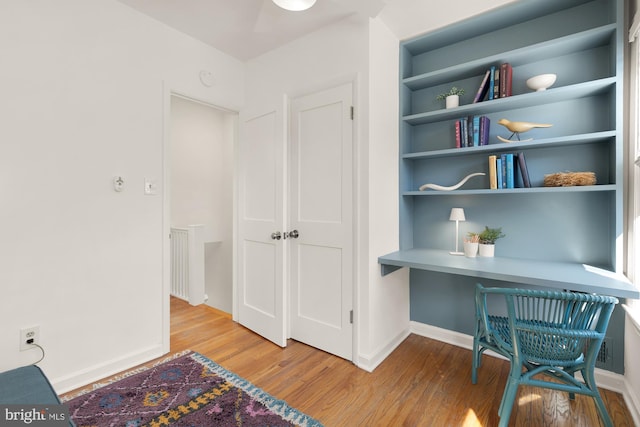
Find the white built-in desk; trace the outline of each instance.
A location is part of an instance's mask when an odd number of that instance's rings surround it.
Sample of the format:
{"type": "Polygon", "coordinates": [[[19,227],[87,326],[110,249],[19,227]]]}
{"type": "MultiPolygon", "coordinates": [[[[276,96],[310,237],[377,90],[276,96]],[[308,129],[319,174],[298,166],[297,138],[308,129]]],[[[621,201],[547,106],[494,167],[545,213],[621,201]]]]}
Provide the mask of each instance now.
{"type": "Polygon", "coordinates": [[[395,252],[379,257],[378,261],[381,265],[383,276],[403,267],[498,280],[544,287],[614,296],[622,298],[640,299],[640,292],[625,276],[603,269],[583,264],[563,262],[540,261],[502,257],[488,258],[483,257],[469,258],[462,256],[455,256],[444,250],[424,249],[411,249],[395,252]]]}

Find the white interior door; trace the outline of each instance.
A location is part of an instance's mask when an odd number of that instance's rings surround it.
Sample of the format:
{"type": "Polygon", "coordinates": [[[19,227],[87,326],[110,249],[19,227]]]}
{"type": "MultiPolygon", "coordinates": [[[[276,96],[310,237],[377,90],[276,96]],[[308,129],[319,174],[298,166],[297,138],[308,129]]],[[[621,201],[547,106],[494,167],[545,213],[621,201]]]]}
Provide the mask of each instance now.
{"type": "Polygon", "coordinates": [[[297,230],[299,237],[286,239],[289,247],[291,300],[290,327],[292,338],[350,360],[353,352],[351,313],[353,294],[353,155],[352,84],[347,84],[295,99],[291,103],[290,189],[289,231],[297,230]]]}
{"type": "Polygon", "coordinates": [[[286,123],[285,116],[286,98],[281,103],[241,114],[238,167],[238,279],[237,283],[238,301],[238,322],[280,346],[286,347],[284,269],[285,242],[275,234],[284,230],[285,194],[285,163],[286,123]]]}

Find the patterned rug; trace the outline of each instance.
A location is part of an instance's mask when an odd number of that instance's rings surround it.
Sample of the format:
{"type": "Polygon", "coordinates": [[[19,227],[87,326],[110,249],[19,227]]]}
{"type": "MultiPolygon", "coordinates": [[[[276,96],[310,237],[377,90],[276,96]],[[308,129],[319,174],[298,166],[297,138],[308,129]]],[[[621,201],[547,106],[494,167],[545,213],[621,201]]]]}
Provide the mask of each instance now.
{"type": "Polygon", "coordinates": [[[132,372],[111,383],[95,385],[93,390],[87,391],[64,402],[68,406],[71,417],[78,427],[96,427],[119,426],[127,427],[194,426],[204,427],[231,426],[286,426],[323,427],[319,422],[291,407],[198,353],[190,352],[177,356],[152,367],[132,372]]]}

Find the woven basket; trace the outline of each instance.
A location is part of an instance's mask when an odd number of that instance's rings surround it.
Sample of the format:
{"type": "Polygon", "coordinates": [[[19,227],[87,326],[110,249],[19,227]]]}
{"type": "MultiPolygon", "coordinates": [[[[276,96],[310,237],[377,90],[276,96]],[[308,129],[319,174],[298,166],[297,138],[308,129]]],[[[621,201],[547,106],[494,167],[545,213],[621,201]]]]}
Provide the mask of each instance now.
{"type": "Polygon", "coordinates": [[[566,172],[560,173],[548,174],[544,176],[544,187],[584,186],[596,184],[596,176],[594,172],[566,172]]]}

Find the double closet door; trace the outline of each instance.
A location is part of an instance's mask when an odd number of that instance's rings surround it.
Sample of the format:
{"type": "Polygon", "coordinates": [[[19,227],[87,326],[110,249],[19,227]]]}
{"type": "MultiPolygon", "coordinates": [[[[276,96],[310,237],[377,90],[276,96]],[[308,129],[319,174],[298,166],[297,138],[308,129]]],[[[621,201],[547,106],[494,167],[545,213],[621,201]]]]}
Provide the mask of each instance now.
{"type": "Polygon", "coordinates": [[[237,273],[238,319],[241,324],[284,348],[289,337],[347,359],[352,360],[353,338],[352,326],[354,226],[352,84],[345,85],[289,100],[285,97],[270,105],[241,113],[238,179],[238,218],[237,273]]]}

